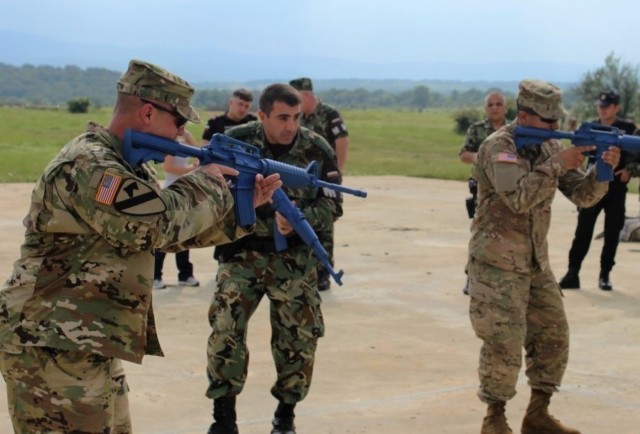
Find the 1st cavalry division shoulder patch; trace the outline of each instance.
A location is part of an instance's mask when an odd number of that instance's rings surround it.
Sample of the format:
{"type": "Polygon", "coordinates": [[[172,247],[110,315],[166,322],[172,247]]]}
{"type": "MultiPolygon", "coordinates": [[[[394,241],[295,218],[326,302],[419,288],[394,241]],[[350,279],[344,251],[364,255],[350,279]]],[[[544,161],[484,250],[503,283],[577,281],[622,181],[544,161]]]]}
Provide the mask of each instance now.
{"type": "Polygon", "coordinates": [[[160,213],[166,210],[165,204],[158,194],[146,184],[142,183],[137,180],[132,178],[128,178],[123,181],[121,187],[118,191],[113,204],[115,209],[123,213],[133,215],[148,215],[160,213]]]}

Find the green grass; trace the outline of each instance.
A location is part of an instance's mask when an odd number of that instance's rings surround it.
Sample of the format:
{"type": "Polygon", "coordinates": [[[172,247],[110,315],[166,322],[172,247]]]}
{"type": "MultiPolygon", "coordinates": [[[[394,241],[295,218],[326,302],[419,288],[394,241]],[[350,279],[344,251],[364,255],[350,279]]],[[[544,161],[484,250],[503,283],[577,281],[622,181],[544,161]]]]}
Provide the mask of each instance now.
{"type": "MultiPolygon", "coordinates": [[[[453,120],[450,112],[438,111],[411,112],[405,111],[354,110],[342,112],[350,132],[350,145],[346,175],[400,175],[452,179],[466,179],[470,168],[460,163],[457,156],[463,137],[453,133],[453,120]]],[[[92,120],[106,126],[111,115],[111,109],[105,108],[85,114],[71,114],[64,110],[44,110],[0,107],[0,148],[4,157],[0,160],[0,182],[34,182],[50,160],[64,144],[83,131],[88,121],[92,120]]],[[[189,125],[189,130],[200,139],[204,125],[189,125]]],[[[208,117],[212,113],[201,111],[202,117],[208,117]]]]}
{"type": "MultiPolygon", "coordinates": [[[[440,110],[413,111],[369,110],[343,110],[342,114],[349,130],[350,144],[346,172],[346,176],[393,175],[458,180],[467,180],[471,167],[459,162],[458,153],[464,138],[453,132],[454,124],[452,112],[440,110]]],[[[91,120],[107,126],[111,115],[111,108],[105,108],[85,114],[72,114],[64,110],[46,110],[0,107],[0,182],[31,182],[37,179],[47,164],[62,146],[85,129],[87,122],[91,120]]],[[[201,137],[204,126],[190,124],[188,128],[197,139],[201,137]]],[[[638,192],[637,177],[630,185],[629,191],[638,192]]],[[[203,119],[212,116],[210,112],[199,110],[203,119]]],[[[158,164],[157,169],[161,174],[161,168],[158,164]]]]}
{"type": "Polygon", "coordinates": [[[342,112],[349,131],[350,145],[346,171],[346,175],[401,175],[432,178],[453,179],[467,179],[470,168],[458,161],[458,153],[464,138],[453,132],[454,124],[451,111],[426,111],[420,112],[398,111],[378,111],[359,110],[342,112]]]}
{"type": "Polygon", "coordinates": [[[35,181],[52,158],[66,143],[85,129],[87,122],[91,120],[104,124],[108,122],[112,110],[106,109],[85,114],[71,114],[64,110],[44,110],[0,107],[0,149],[2,153],[0,160],[0,182],[26,182],[35,181]]]}

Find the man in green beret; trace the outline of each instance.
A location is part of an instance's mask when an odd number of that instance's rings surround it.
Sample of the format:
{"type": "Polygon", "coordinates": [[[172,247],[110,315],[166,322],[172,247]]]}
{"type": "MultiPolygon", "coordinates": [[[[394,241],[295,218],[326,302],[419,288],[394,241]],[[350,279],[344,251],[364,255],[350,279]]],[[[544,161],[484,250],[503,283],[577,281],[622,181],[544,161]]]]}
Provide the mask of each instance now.
{"type": "MultiPolygon", "coordinates": [[[[334,150],[336,154],[337,166],[342,175],[347,159],[349,140],[346,126],[338,110],[332,106],[323,102],[316,97],[313,91],[313,82],[308,76],[290,80],[289,84],[300,93],[302,101],[302,110],[301,125],[324,137],[334,150]]],[[[326,222],[326,229],[318,234],[319,239],[328,253],[331,264],[333,265],[334,237],[334,222],[326,222]]],[[[322,264],[318,261],[318,289],[322,291],[330,289],[330,275],[322,264]]],[[[336,182],[337,178],[331,181],[336,182]]]]}
{"type": "MultiPolygon", "coordinates": [[[[16,433],[132,433],[127,397],[128,387],[121,360],[140,363],[145,354],[163,355],[156,333],[152,304],[154,249],[174,252],[233,241],[247,233],[247,229],[236,225],[231,194],[223,175],[237,175],[237,171],[221,166],[205,165],[182,177],[166,189],[161,189],[146,166],[131,167],[123,157],[123,136],[130,129],[174,139],[183,132],[186,121],[199,122],[200,118],[190,103],[194,90],[186,81],[157,66],[133,59],[117,84],[117,97],[112,119],[106,129],[90,121],[86,131],[65,145],[49,164],[35,185],[29,210],[24,222],[26,230],[20,256],[0,293],[0,369],[7,385],[9,413],[16,433]]],[[[264,204],[281,184],[277,176],[268,178],[256,177],[254,205],[264,204]]]]}
{"type": "MultiPolygon", "coordinates": [[[[505,416],[505,405],[515,394],[524,348],[527,376],[533,393],[521,427],[522,434],[554,433],[579,434],[578,430],[566,427],[547,412],[551,396],[559,388],[567,365],[569,350],[569,331],[559,286],[550,268],[547,249],[547,235],[551,219],[551,205],[557,189],[578,206],[591,206],[607,192],[608,183],[598,181],[593,170],[585,174],[581,169],[585,154],[596,146],[577,146],[566,149],[556,140],[547,140],[540,145],[515,149],[515,126],[556,130],[564,113],[561,91],[555,85],[539,80],[522,80],[517,98],[517,117],[515,121],[501,128],[481,144],[473,171],[473,177],[478,183],[479,199],[469,247],[469,274],[470,318],[475,333],[482,341],[478,373],[480,379],[479,398],[489,406],[481,428],[481,434],[512,434],[505,416]]],[[[605,162],[615,168],[620,158],[620,148],[612,147],[602,155],[605,162]]]]}

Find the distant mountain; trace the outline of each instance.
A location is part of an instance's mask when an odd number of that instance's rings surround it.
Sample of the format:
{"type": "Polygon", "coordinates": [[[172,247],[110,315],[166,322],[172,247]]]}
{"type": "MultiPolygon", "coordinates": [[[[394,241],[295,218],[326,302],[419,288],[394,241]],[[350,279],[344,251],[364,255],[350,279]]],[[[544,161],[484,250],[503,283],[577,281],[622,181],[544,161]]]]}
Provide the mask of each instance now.
{"type": "Polygon", "coordinates": [[[82,68],[93,67],[124,71],[130,58],[138,58],[159,64],[201,86],[217,83],[214,87],[234,87],[239,84],[255,84],[255,88],[276,81],[286,81],[297,76],[310,76],[320,84],[330,79],[332,84],[340,88],[361,81],[358,85],[368,89],[382,88],[399,91],[406,89],[407,82],[416,84],[443,82],[443,88],[461,86],[461,88],[478,87],[477,83],[516,83],[523,78],[534,77],[548,80],[558,84],[577,82],[593,65],[559,64],[536,62],[488,62],[481,64],[431,62],[426,60],[398,63],[369,63],[343,59],[336,59],[308,56],[266,56],[258,52],[249,54],[228,50],[217,49],[150,47],[137,48],[91,44],[85,41],[63,42],[32,34],[0,30],[0,43],[3,47],[0,62],[17,66],[25,64],[58,66],[75,65],[82,68]]]}

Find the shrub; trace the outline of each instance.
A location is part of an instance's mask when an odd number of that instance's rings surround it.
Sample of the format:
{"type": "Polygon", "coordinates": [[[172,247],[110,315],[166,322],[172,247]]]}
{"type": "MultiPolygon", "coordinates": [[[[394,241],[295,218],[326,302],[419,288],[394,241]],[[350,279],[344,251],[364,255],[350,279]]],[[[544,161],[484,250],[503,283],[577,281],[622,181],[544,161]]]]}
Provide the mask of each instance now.
{"type": "Polygon", "coordinates": [[[454,131],[458,134],[465,134],[470,125],[475,122],[481,120],[483,115],[481,111],[477,109],[471,108],[464,108],[454,112],[453,117],[454,117],[455,125],[454,131]]]}
{"type": "Polygon", "coordinates": [[[90,104],[89,98],[77,98],[72,100],[68,101],[68,111],[71,113],[88,113],[90,104]]]}

